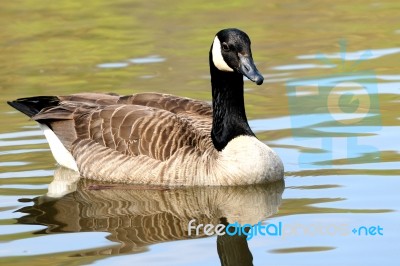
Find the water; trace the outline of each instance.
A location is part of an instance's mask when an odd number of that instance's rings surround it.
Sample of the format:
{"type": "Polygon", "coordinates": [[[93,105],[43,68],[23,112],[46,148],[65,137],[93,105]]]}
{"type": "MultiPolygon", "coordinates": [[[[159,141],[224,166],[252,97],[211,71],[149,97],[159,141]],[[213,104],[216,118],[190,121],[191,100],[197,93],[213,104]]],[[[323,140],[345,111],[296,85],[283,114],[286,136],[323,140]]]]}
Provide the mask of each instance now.
{"type": "Polygon", "coordinates": [[[55,2],[3,1],[0,5],[0,112],[3,119],[0,125],[0,264],[5,265],[142,265],[218,265],[223,261],[227,264],[247,265],[252,261],[256,265],[398,265],[399,258],[397,244],[399,240],[399,148],[400,118],[397,111],[400,100],[400,52],[399,2],[392,1],[352,3],[340,0],[328,7],[318,1],[254,1],[224,1],[148,2],[118,0],[114,1],[59,1],[55,2]],[[226,27],[238,27],[246,31],[252,39],[253,55],[259,69],[265,76],[265,82],[261,87],[245,81],[246,110],[252,127],[259,138],[277,151],[285,164],[285,181],[269,185],[243,188],[194,188],[174,190],[144,189],[133,186],[123,187],[80,180],[70,172],[57,168],[42,133],[34,123],[5,104],[6,100],[35,95],[58,95],[86,91],[126,93],[157,91],[210,101],[208,65],[208,50],[216,31],[226,27]],[[187,226],[191,219],[215,225],[227,220],[243,223],[282,224],[284,232],[281,236],[255,236],[250,240],[240,237],[188,235],[187,226]]]}

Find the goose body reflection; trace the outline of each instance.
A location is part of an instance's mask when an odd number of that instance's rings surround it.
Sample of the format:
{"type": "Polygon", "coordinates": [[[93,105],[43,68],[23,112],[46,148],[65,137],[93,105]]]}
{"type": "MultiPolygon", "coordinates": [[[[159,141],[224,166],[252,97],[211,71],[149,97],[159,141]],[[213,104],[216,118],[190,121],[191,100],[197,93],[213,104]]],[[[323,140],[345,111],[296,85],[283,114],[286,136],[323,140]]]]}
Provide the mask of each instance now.
{"type": "MultiPolygon", "coordinates": [[[[146,251],[149,245],[167,241],[181,240],[200,237],[206,237],[203,232],[196,236],[193,231],[189,237],[188,225],[193,218],[199,223],[216,225],[222,223],[228,223],[255,224],[276,213],[280,204],[284,186],[283,181],[263,185],[239,187],[198,187],[175,189],[167,189],[155,187],[151,189],[144,189],[137,186],[102,183],[85,179],[76,179],[76,172],[63,168],[58,168],[55,173],[54,181],[50,184],[48,194],[34,199],[34,205],[18,210],[26,215],[18,219],[18,223],[44,225],[48,227],[37,233],[48,234],[62,232],[110,232],[109,240],[120,243],[118,246],[95,251],[96,254],[105,254],[136,253],[146,251]],[[59,195],[59,198],[48,197],[50,195],[59,195]]],[[[246,242],[246,237],[230,237],[226,235],[218,238],[218,250],[221,260],[236,261],[252,257],[246,242]]]]}

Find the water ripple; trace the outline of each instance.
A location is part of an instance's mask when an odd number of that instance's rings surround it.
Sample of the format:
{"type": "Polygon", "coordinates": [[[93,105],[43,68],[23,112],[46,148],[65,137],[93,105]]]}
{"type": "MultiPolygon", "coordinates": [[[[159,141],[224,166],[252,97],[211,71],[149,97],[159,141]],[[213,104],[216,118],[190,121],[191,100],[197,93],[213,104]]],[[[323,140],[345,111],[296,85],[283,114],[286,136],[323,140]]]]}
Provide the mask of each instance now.
{"type": "Polygon", "coordinates": [[[118,68],[122,68],[127,67],[132,64],[147,64],[164,62],[167,59],[156,55],[149,55],[151,56],[144,57],[134,58],[118,62],[114,62],[104,63],[98,64],[97,67],[102,68],[109,69],[118,68]]]}
{"type": "Polygon", "coordinates": [[[29,170],[31,171],[26,171],[10,172],[0,173],[0,178],[15,178],[34,177],[43,177],[52,176],[54,172],[54,170],[29,170]]]}
{"type": "Polygon", "coordinates": [[[284,65],[272,67],[271,69],[278,70],[300,70],[306,69],[325,68],[333,68],[337,65],[327,65],[309,64],[292,64],[288,65],[284,65]]]}
{"type": "Polygon", "coordinates": [[[399,47],[395,47],[393,48],[375,49],[355,51],[356,52],[346,52],[344,56],[342,53],[338,53],[324,54],[323,55],[319,54],[301,55],[297,56],[298,59],[341,59],[346,61],[367,60],[376,59],[385,56],[400,53],[400,49],[399,47]]]}

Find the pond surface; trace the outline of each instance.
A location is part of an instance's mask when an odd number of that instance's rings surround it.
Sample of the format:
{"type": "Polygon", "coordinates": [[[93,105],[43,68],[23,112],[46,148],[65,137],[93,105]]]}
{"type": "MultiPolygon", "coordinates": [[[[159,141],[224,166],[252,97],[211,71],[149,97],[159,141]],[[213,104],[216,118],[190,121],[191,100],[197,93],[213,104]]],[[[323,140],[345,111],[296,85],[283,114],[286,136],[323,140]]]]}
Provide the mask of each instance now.
{"type": "Polygon", "coordinates": [[[1,1],[0,6],[0,113],[2,118],[0,126],[0,265],[218,265],[222,262],[226,265],[334,265],[396,265],[399,261],[400,183],[400,119],[398,108],[400,101],[400,5],[398,1],[337,1],[333,4],[317,1],[167,1],[69,1],[1,1]],[[232,188],[144,189],[133,186],[115,186],[85,181],[65,169],[58,169],[41,132],[34,123],[7,105],[4,101],[35,95],[60,95],[87,91],[126,94],[155,91],[211,101],[208,65],[208,51],[215,33],[225,27],[238,27],[247,32],[252,40],[253,56],[266,81],[261,87],[245,81],[246,109],[251,126],[259,138],[278,152],[285,165],[285,181],[263,186],[232,188]],[[193,218],[198,223],[214,225],[228,221],[242,223],[272,225],[282,229],[280,235],[257,235],[246,241],[246,237],[188,235],[188,224],[193,218]]]}

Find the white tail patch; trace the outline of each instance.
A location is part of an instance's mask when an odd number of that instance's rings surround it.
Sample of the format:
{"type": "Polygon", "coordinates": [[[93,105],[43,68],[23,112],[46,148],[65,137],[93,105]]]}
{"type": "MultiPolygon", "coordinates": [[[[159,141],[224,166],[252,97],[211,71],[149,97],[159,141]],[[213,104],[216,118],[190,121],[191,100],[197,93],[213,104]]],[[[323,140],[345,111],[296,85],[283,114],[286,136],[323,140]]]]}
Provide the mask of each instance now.
{"type": "Polygon", "coordinates": [[[223,58],[221,51],[221,44],[218,38],[218,36],[216,36],[213,43],[212,54],[212,59],[214,64],[218,69],[222,71],[233,72],[234,70],[230,67],[228,65],[223,58]]]}
{"type": "Polygon", "coordinates": [[[65,147],[61,142],[60,140],[55,134],[47,125],[38,123],[41,129],[42,129],[47,140],[49,144],[53,156],[57,162],[60,165],[73,170],[79,172],[77,165],[75,160],[71,154],[65,147]]]}

